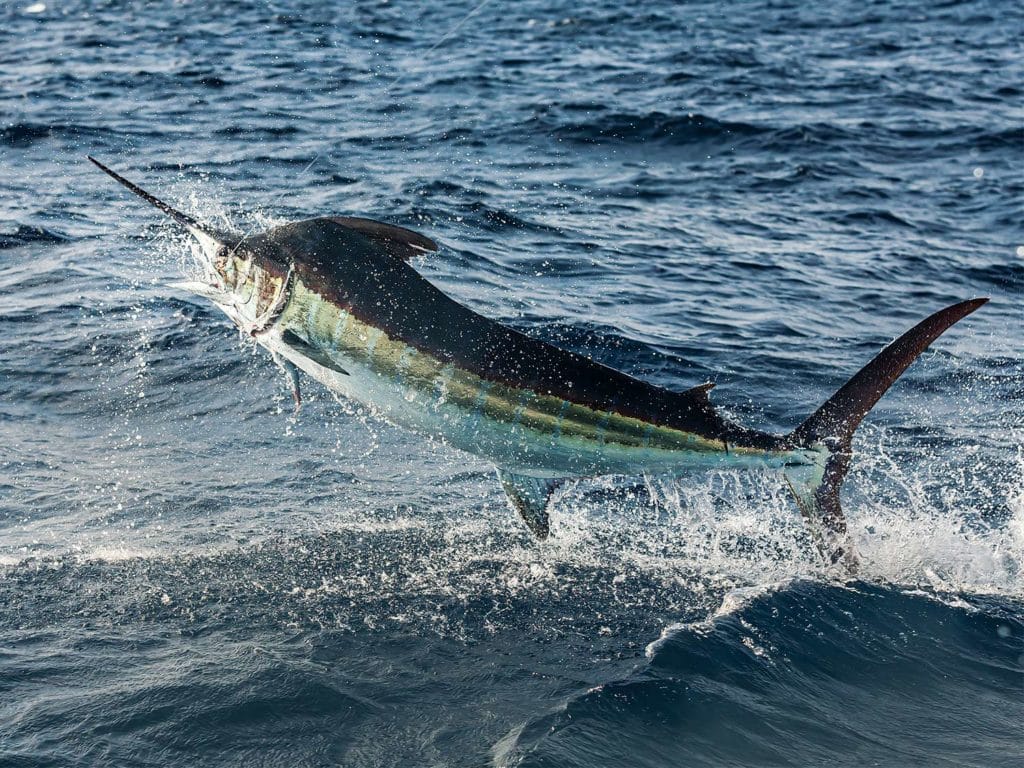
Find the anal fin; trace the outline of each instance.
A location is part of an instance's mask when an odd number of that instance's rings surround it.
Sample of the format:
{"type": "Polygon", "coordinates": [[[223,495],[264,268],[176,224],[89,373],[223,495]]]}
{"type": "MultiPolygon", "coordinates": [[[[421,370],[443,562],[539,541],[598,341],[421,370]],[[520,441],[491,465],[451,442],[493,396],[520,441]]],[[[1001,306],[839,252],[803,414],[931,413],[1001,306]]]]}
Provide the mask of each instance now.
{"type": "Polygon", "coordinates": [[[546,539],[549,534],[548,504],[553,491],[563,482],[563,478],[541,478],[516,474],[498,467],[498,477],[511,505],[524,521],[534,535],[540,539],[546,539]]]}

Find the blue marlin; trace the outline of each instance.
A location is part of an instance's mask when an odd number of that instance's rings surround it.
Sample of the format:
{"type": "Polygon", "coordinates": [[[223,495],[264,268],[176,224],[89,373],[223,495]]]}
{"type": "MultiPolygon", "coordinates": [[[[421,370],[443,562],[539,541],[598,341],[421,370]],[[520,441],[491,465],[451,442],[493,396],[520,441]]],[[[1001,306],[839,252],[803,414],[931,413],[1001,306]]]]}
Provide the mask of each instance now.
{"type": "Polygon", "coordinates": [[[297,404],[301,402],[299,371],[341,395],[359,402],[386,420],[491,461],[511,505],[536,537],[548,537],[551,493],[568,480],[609,475],[667,474],[712,467],[778,468],[785,477],[814,542],[827,563],[852,574],[858,563],[840,503],[840,487],[850,464],[852,435],[867,413],[914,360],[949,327],[984,304],[985,297],[964,301],[935,312],[887,346],[810,416],[788,434],[774,434],[745,427],[718,414],[709,398],[710,381],[680,392],[661,388],[504,326],[463,307],[422,277],[409,263],[413,257],[439,249],[434,240],[402,227],[360,217],[330,216],[294,222],[249,235],[221,231],[180,212],[90,157],[100,169],[182,225],[195,238],[194,254],[203,277],[180,286],[215,303],[239,329],[267,349],[287,375],[297,404]]]}

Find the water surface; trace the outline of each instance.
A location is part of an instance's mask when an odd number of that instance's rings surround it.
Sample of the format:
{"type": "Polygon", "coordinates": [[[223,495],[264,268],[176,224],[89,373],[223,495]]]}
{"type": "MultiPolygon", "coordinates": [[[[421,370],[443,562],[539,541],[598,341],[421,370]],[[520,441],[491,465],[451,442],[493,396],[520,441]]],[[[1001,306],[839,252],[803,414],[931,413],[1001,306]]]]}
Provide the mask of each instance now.
{"type": "Polygon", "coordinates": [[[0,10],[0,550],[0,763],[15,765],[591,766],[1020,765],[1024,711],[1024,425],[1022,13],[1015,3],[868,4],[725,3],[357,3],[340,7],[296,0],[146,7],[120,2],[23,3],[0,10]],[[174,229],[83,160],[90,152],[197,217],[243,230],[330,212],[377,217],[422,231],[443,247],[415,265],[429,279],[477,311],[671,389],[715,380],[714,403],[759,429],[790,430],[891,339],[940,306],[979,295],[993,300],[934,345],[880,403],[859,433],[843,499],[864,565],[862,580],[844,586],[827,581],[779,477],[720,473],[671,478],[620,478],[570,485],[556,497],[550,541],[538,546],[508,509],[489,465],[387,426],[307,382],[304,411],[294,418],[284,380],[209,304],[168,287],[185,269],[188,251],[174,229]]]}

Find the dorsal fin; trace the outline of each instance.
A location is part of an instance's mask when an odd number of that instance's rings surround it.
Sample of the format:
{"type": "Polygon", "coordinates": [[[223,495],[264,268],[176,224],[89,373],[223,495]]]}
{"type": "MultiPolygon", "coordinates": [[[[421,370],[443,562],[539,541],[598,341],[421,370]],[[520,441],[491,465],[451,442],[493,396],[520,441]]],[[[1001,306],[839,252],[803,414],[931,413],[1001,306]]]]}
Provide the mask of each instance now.
{"type": "Polygon", "coordinates": [[[390,255],[406,261],[425,252],[433,252],[438,250],[438,245],[430,238],[408,229],[362,217],[334,216],[328,219],[339,225],[355,231],[384,248],[390,255]]]}
{"type": "Polygon", "coordinates": [[[678,393],[681,396],[687,396],[697,400],[709,401],[708,393],[716,386],[715,382],[709,381],[678,393]]]}
{"type": "Polygon", "coordinates": [[[709,381],[686,390],[675,393],[677,407],[680,412],[686,412],[694,416],[698,416],[705,419],[713,419],[716,423],[722,422],[709,398],[709,393],[715,386],[715,382],[709,381]]]}

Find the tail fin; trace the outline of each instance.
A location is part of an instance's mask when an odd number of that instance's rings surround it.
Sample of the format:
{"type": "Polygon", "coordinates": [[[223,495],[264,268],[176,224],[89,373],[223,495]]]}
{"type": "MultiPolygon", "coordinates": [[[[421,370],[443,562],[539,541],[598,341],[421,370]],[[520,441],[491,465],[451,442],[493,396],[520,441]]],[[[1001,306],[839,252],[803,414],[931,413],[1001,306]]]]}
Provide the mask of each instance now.
{"type": "Polygon", "coordinates": [[[849,467],[853,434],[865,416],[896,380],[929,345],[951,326],[986,303],[989,299],[981,298],[958,303],[933,314],[895,340],[855,375],[789,436],[794,448],[807,448],[815,451],[810,463],[789,465],[784,471],[799,506],[823,555],[833,564],[843,563],[851,572],[856,571],[857,559],[848,535],[846,523],[840,504],[839,489],[849,467]]]}

